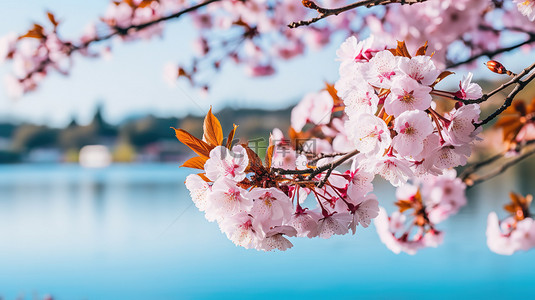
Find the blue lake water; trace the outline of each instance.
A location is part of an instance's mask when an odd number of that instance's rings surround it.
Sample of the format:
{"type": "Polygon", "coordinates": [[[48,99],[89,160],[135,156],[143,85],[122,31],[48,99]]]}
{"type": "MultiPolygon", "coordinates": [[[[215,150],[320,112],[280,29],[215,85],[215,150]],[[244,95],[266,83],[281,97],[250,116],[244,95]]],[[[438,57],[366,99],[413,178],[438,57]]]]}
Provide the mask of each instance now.
{"type": "MultiPolygon", "coordinates": [[[[191,201],[183,183],[188,170],[179,169],[177,165],[119,165],[99,170],[90,170],[68,165],[21,166],[0,166],[0,296],[4,299],[40,299],[47,293],[57,299],[157,299],[220,298],[430,298],[511,298],[533,296],[535,291],[535,250],[504,257],[488,251],[485,241],[486,219],[489,211],[501,209],[511,189],[524,193],[535,192],[535,187],[525,170],[513,170],[470,191],[470,203],[458,214],[438,226],[446,231],[445,243],[437,249],[424,249],[414,256],[393,254],[381,243],[372,225],[369,229],[360,228],[356,235],[337,236],[329,240],[315,239],[293,239],[294,248],[284,252],[259,252],[236,247],[219,231],[216,224],[207,222],[191,201]]],[[[375,189],[383,206],[392,207],[393,189],[379,182],[375,189]]]]}

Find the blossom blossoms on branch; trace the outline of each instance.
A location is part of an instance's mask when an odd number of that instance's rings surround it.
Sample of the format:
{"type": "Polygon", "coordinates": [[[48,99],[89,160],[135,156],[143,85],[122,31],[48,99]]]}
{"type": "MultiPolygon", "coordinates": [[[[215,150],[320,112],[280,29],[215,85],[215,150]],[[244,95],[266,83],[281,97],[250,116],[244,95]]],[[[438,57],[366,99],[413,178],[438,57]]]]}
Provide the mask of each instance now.
{"type": "MultiPolygon", "coordinates": [[[[272,165],[274,161],[275,145],[280,146],[284,143],[275,142],[267,149],[265,165],[256,153],[245,144],[231,146],[236,126],[231,132],[225,144],[220,123],[210,111],[205,120],[203,141],[180,129],[175,130],[178,139],[199,155],[187,161],[182,166],[201,169],[206,173],[188,175],[185,183],[196,206],[205,213],[207,220],[217,222],[220,228],[232,242],[242,247],[268,251],[275,249],[285,250],[293,246],[288,237],[329,238],[333,235],[343,235],[351,230],[354,234],[357,226],[368,227],[372,219],[377,216],[379,210],[376,198],[372,193],[371,176],[360,177],[364,172],[354,169],[341,173],[334,171],[328,173],[332,175],[327,181],[327,174],[322,172],[315,175],[314,180],[325,180],[325,184],[320,188],[313,179],[307,182],[293,176],[280,175],[273,171],[272,165]],[[304,202],[309,194],[313,194],[317,201],[315,206],[305,206],[304,202]]],[[[299,156],[292,162],[287,160],[286,164],[290,170],[303,169],[299,162],[304,160],[304,168],[307,168],[305,156],[299,156]]]]}
{"type": "Polygon", "coordinates": [[[176,130],[177,138],[199,155],[187,161],[183,166],[200,169],[205,173],[189,175],[186,184],[195,203],[209,221],[216,221],[221,229],[236,245],[263,250],[285,250],[291,247],[290,237],[327,238],[356,231],[359,226],[368,227],[374,218],[380,237],[392,251],[413,253],[419,248],[441,244],[443,233],[434,226],[458,211],[466,202],[464,195],[465,186],[451,168],[465,163],[478,132],[473,124],[480,118],[478,104],[463,105],[458,99],[460,94],[465,99],[481,97],[481,88],[472,82],[469,74],[459,85],[459,89],[451,92],[436,89],[436,85],[450,73],[437,69],[426,52],[426,46],[421,47],[413,58],[402,42],[390,49],[372,37],[364,42],[349,37],[338,52],[340,62],[340,79],[335,86],[327,84],[326,88],[318,93],[309,94],[293,109],[288,139],[278,128],[274,130],[263,162],[247,144],[232,145],[235,126],[225,143],[220,123],[210,111],[205,119],[203,141],[180,129],[176,130]],[[388,218],[385,211],[379,209],[379,201],[373,193],[373,178],[378,174],[399,187],[398,196],[400,211],[388,218]],[[433,96],[453,99],[452,109],[442,113],[436,111],[433,96]],[[413,208],[412,224],[405,232],[403,225],[407,218],[403,213],[413,208]],[[343,172],[334,169],[346,162],[352,162],[351,167],[343,172]],[[315,202],[304,201],[308,198],[314,198],[315,202]],[[415,185],[406,184],[410,178],[415,185]]]}
{"type": "Polygon", "coordinates": [[[396,196],[398,200],[395,204],[398,206],[399,210],[388,216],[385,209],[381,208],[379,215],[374,222],[381,241],[394,253],[405,252],[409,254],[415,254],[420,249],[427,247],[437,247],[443,242],[444,233],[436,229],[435,225],[445,220],[450,216],[457,213],[462,206],[466,205],[465,190],[466,186],[456,175],[455,170],[447,170],[443,175],[437,176],[430,175],[418,180],[413,184],[405,184],[397,189],[396,196]],[[406,215],[407,211],[411,211],[412,215],[406,215]]]}
{"type": "MultiPolygon", "coordinates": [[[[389,40],[405,40],[410,49],[429,41],[436,54],[433,59],[438,67],[449,65],[463,65],[486,53],[491,56],[523,46],[528,47],[534,43],[535,23],[530,21],[535,17],[534,1],[521,1],[459,0],[425,1],[416,5],[396,5],[376,6],[363,13],[351,10],[308,26],[292,29],[286,27],[290,23],[306,19],[315,13],[295,0],[237,1],[208,0],[204,1],[162,0],[124,0],[111,1],[98,20],[89,24],[78,37],[68,38],[60,34],[61,22],[51,13],[46,14],[50,22],[33,24],[29,30],[21,34],[12,33],[0,38],[0,62],[12,61],[12,72],[5,80],[8,94],[17,97],[36,89],[43,80],[52,73],[69,74],[75,52],[88,57],[109,56],[111,43],[105,42],[115,38],[128,42],[162,36],[166,22],[187,16],[197,32],[192,47],[197,54],[190,61],[179,65],[172,63],[166,64],[165,79],[173,83],[178,77],[185,78],[196,87],[208,88],[209,83],[204,81],[201,75],[207,71],[219,71],[224,63],[230,62],[242,65],[245,72],[251,76],[267,76],[275,73],[278,61],[288,60],[301,56],[309,49],[320,49],[332,42],[331,37],[336,34],[346,36],[371,33],[389,40]],[[523,38],[528,34],[530,38],[511,48],[502,37],[517,36],[523,38]],[[451,53],[457,54],[461,50],[469,54],[468,59],[463,61],[465,55],[447,55],[451,53]],[[502,19],[504,24],[490,21],[502,19]],[[97,43],[105,43],[101,48],[97,43]]],[[[348,3],[342,0],[327,0],[320,3],[326,7],[340,7],[348,3]]]]}
{"type": "Polygon", "coordinates": [[[336,93],[331,105],[322,104],[328,93],[324,91],[315,96],[308,96],[292,110],[292,128],[300,132],[306,122],[315,126],[310,130],[320,130],[331,143],[330,151],[341,152],[357,149],[360,153],[358,159],[360,168],[372,174],[379,174],[395,186],[400,186],[410,178],[423,176],[428,174],[439,175],[444,170],[465,164],[471,152],[471,145],[477,138],[477,132],[474,123],[479,120],[480,109],[478,104],[464,105],[454,99],[477,99],[482,96],[482,89],[476,84],[471,82],[471,74],[466,75],[459,84],[459,90],[450,92],[437,89],[436,85],[452,72],[438,70],[429,56],[425,55],[427,46],[420,47],[415,56],[410,55],[404,43],[399,43],[397,48],[388,49],[386,45],[372,36],[366,40],[360,41],[353,37],[348,38],[341,46],[337,53],[340,61],[340,78],[330,93],[336,93]],[[452,99],[453,108],[445,112],[437,112],[433,97],[444,97],[452,99]],[[320,119],[316,107],[324,109],[324,114],[320,119]]]}
{"type": "Polygon", "coordinates": [[[503,207],[511,215],[501,221],[499,220],[497,214],[493,212],[489,214],[486,234],[487,236],[487,244],[490,250],[501,255],[511,255],[515,252],[521,250],[525,251],[535,247],[535,222],[530,213],[530,205],[532,201],[532,196],[528,195],[525,197],[514,193],[510,193],[511,202],[503,207]]]}

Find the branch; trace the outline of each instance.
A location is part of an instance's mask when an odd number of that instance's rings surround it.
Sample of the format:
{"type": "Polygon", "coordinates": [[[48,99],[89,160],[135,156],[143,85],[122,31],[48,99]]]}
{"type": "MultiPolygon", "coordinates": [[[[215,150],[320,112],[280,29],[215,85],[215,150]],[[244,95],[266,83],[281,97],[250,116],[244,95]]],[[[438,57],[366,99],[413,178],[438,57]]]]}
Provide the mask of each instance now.
{"type": "MultiPolygon", "coordinates": [[[[481,161],[468,166],[458,177],[469,187],[471,187],[477,184],[492,178],[504,172],[509,168],[519,162],[535,153],[535,146],[529,150],[504,163],[487,174],[479,176],[475,175],[479,170],[501,159],[505,159],[507,154],[509,150],[496,154],[488,158],[481,161]]],[[[530,140],[518,146],[515,151],[521,152],[526,149],[530,145],[535,144],[535,140],[530,140]]]]}
{"type": "Polygon", "coordinates": [[[127,35],[131,30],[138,31],[165,21],[173,19],[178,18],[187,13],[191,12],[215,2],[222,1],[220,0],[207,0],[167,16],[156,19],[148,22],[135,25],[131,25],[127,27],[112,27],[116,30],[104,36],[97,37],[82,44],[77,46],[72,46],[71,53],[78,50],[86,48],[90,44],[94,42],[98,42],[102,41],[107,40],[117,35],[127,35]]]}
{"type": "Polygon", "coordinates": [[[523,160],[534,154],[535,154],[535,147],[526,152],[505,163],[491,172],[485,175],[477,177],[473,179],[469,177],[465,180],[464,180],[468,188],[472,187],[475,185],[485,181],[501,174],[511,167],[523,160]]]}
{"type": "Polygon", "coordinates": [[[487,51],[473,56],[463,61],[447,64],[446,69],[456,68],[457,67],[474,61],[482,57],[487,57],[490,59],[499,54],[511,51],[521,47],[528,44],[533,43],[535,42],[535,34],[533,33],[528,33],[529,37],[528,39],[520,43],[507,47],[497,49],[493,51],[487,51]]]}
{"type": "Polygon", "coordinates": [[[364,0],[353,3],[346,6],[331,9],[318,6],[316,3],[310,0],[302,0],[303,5],[308,8],[314,10],[318,11],[318,16],[314,18],[308,20],[304,20],[292,23],[287,26],[290,28],[296,28],[302,26],[307,26],[320,20],[333,15],[337,15],[343,12],[364,6],[369,8],[374,6],[391,4],[398,3],[403,5],[406,4],[410,5],[427,1],[428,0],[364,0]]]}
{"type": "Polygon", "coordinates": [[[310,168],[302,170],[289,170],[281,168],[272,168],[271,170],[281,175],[308,175],[306,179],[308,181],[312,179],[317,175],[325,171],[329,171],[319,184],[319,187],[322,187],[325,183],[332,171],[343,163],[350,159],[354,156],[360,152],[357,150],[353,150],[353,151],[346,153],[341,157],[334,161],[328,164],[315,168],[310,168]]]}
{"type": "MultiPolygon", "coordinates": [[[[486,124],[495,118],[509,107],[514,99],[518,93],[526,87],[529,83],[535,79],[535,72],[533,72],[524,80],[519,80],[523,75],[521,77],[515,76],[513,83],[516,84],[514,88],[505,99],[503,104],[494,112],[485,119],[475,124],[474,123],[475,128],[486,124]]],[[[532,71],[535,67],[535,63],[524,70],[522,73],[532,71]]]]}

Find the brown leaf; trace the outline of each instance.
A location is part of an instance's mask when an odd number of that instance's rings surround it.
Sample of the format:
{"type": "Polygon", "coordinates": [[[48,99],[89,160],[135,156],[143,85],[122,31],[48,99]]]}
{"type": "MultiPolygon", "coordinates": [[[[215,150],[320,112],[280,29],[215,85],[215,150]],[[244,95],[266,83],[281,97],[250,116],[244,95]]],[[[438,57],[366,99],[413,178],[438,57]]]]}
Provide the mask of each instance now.
{"type": "Polygon", "coordinates": [[[47,12],[47,16],[50,21],[53,25],[55,27],[57,27],[59,23],[55,18],[54,14],[50,12],[47,12]]]}
{"type": "Polygon", "coordinates": [[[204,165],[206,162],[208,158],[206,157],[197,156],[189,159],[185,162],[179,167],[184,167],[197,169],[204,170],[204,165]]]}
{"type": "Polygon", "coordinates": [[[178,140],[187,146],[200,156],[209,157],[209,153],[214,147],[210,146],[205,142],[195,137],[189,133],[181,129],[177,129],[172,127],[175,131],[175,133],[178,140]]]}
{"type": "Polygon", "coordinates": [[[259,157],[253,150],[249,148],[247,144],[242,144],[247,153],[249,161],[249,165],[246,171],[260,172],[264,170],[263,166],[262,161],[259,157]]]}
{"type": "Polygon", "coordinates": [[[19,39],[26,38],[34,38],[41,39],[47,37],[44,35],[44,31],[42,26],[38,24],[33,24],[33,28],[26,33],[26,34],[19,37],[19,39]]]}
{"type": "Polygon", "coordinates": [[[404,41],[398,41],[397,44],[396,53],[397,51],[397,56],[403,56],[409,58],[411,58],[411,56],[408,50],[404,41]]]}
{"type": "Polygon", "coordinates": [[[198,173],[197,175],[201,177],[205,182],[211,182],[211,180],[206,177],[205,173],[198,173]]]}
{"type": "Polygon", "coordinates": [[[432,87],[433,87],[445,78],[449,76],[450,75],[454,74],[454,72],[446,71],[444,71],[440,74],[439,75],[435,81],[431,86],[432,87]]]}
{"type": "Polygon", "coordinates": [[[229,133],[226,144],[226,147],[229,149],[231,149],[233,140],[235,135],[235,132],[238,127],[238,125],[233,124],[233,128],[229,133]]]}
{"type": "Polygon", "coordinates": [[[223,139],[223,134],[221,125],[219,121],[212,113],[212,109],[211,107],[204,120],[203,128],[204,134],[204,138],[210,145],[215,146],[222,145],[223,139]]]}
{"type": "Polygon", "coordinates": [[[396,202],[395,205],[399,207],[399,211],[402,212],[403,212],[412,208],[412,203],[410,201],[404,200],[400,200],[396,202]]]}
{"type": "Polygon", "coordinates": [[[416,53],[416,56],[425,55],[428,47],[428,42],[426,41],[424,45],[419,48],[416,53]]]}
{"type": "Polygon", "coordinates": [[[266,168],[269,169],[271,168],[272,161],[274,149],[274,145],[271,145],[267,148],[266,153],[265,160],[266,168]]]}
{"type": "Polygon", "coordinates": [[[153,1],[154,0],[144,0],[137,6],[140,8],[142,8],[150,6],[153,1]]]}
{"type": "Polygon", "coordinates": [[[333,100],[334,106],[339,106],[343,105],[343,102],[337,94],[337,90],[335,89],[334,84],[330,84],[327,82],[325,82],[325,90],[329,93],[333,100]]]}

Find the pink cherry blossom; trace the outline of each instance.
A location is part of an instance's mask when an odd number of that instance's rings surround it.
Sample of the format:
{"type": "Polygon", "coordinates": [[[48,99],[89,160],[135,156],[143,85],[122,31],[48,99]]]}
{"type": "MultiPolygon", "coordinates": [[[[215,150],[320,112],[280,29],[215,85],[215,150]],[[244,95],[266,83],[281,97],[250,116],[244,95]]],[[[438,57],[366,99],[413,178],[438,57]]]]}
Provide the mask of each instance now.
{"type": "Polygon", "coordinates": [[[323,91],[319,93],[308,93],[299,104],[292,109],[291,118],[291,123],[293,128],[300,132],[307,123],[318,124],[327,124],[331,120],[331,116],[333,105],[333,99],[327,91],[323,91]]]}
{"type": "Polygon", "coordinates": [[[524,15],[532,22],[535,21],[535,1],[533,0],[513,0],[517,5],[518,10],[524,15]]]}
{"type": "Polygon", "coordinates": [[[356,227],[359,223],[362,227],[367,228],[371,222],[371,220],[378,216],[379,210],[378,202],[376,197],[373,193],[369,195],[365,196],[348,195],[348,201],[353,205],[350,209],[353,218],[350,224],[350,228],[355,235],[356,227]]]}
{"type": "Polygon", "coordinates": [[[374,36],[370,36],[370,37],[362,41],[358,41],[356,37],[350,36],[342,43],[340,47],[336,52],[339,61],[341,61],[340,67],[340,71],[342,74],[344,69],[349,65],[360,62],[365,62],[370,60],[375,52],[378,52],[372,48],[374,45],[374,36]]]}
{"type": "Polygon", "coordinates": [[[334,235],[345,235],[348,231],[348,227],[351,220],[351,216],[347,213],[335,213],[335,214],[324,217],[318,220],[318,235],[320,238],[327,239],[334,235]]]}
{"type": "Polygon", "coordinates": [[[0,64],[2,64],[7,58],[10,55],[16,50],[17,35],[13,32],[10,33],[2,37],[0,37],[0,64]]]}
{"type": "Polygon", "coordinates": [[[364,162],[363,163],[363,167],[369,172],[373,172],[383,177],[384,179],[389,181],[392,185],[397,187],[403,184],[410,178],[414,175],[407,162],[395,157],[388,156],[382,157],[371,158],[364,162]]]}
{"type": "Polygon", "coordinates": [[[373,190],[372,182],[374,177],[374,174],[367,171],[359,167],[359,162],[354,158],[349,174],[350,178],[347,188],[347,193],[349,196],[354,195],[363,196],[367,194],[373,190]]]}
{"type": "Polygon", "coordinates": [[[357,117],[346,122],[346,131],[347,129],[349,139],[353,141],[357,149],[363,153],[370,154],[370,155],[381,154],[390,146],[391,142],[390,132],[387,126],[383,120],[373,115],[364,113],[357,117]]]}
{"type": "Polygon", "coordinates": [[[534,247],[535,247],[535,221],[531,218],[526,218],[515,223],[514,217],[510,217],[501,222],[499,220],[495,212],[491,212],[488,217],[486,234],[487,236],[487,244],[490,250],[501,255],[511,255],[515,252],[522,250],[526,251],[534,247]]]}
{"type": "Polygon", "coordinates": [[[394,129],[398,134],[393,139],[392,144],[394,148],[400,155],[409,157],[416,156],[422,152],[423,148],[423,142],[433,131],[433,126],[430,117],[424,111],[414,110],[412,111],[406,111],[399,115],[395,120],[394,129]]]}
{"type": "Polygon", "coordinates": [[[471,83],[473,75],[470,71],[467,75],[463,76],[462,80],[459,84],[459,91],[457,91],[454,95],[461,99],[477,99],[482,97],[482,88],[476,83],[471,83]]]}
{"type": "Polygon", "coordinates": [[[341,94],[342,99],[344,99],[345,109],[346,114],[350,118],[354,118],[362,113],[375,114],[377,110],[379,99],[374,89],[369,85],[365,83],[359,82],[352,86],[350,90],[345,91],[345,93],[341,94]]]}
{"type": "Polygon", "coordinates": [[[450,216],[457,213],[467,202],[465,193],[466,185],[461,179],[456,177],[456,173],[454,169],[450,170],[444,171],[443,175],[437,176],[428,176],[423,180],[422,191],[422,196],[427,207],[428,217],[432,223],[437,224],[448,218],[450,216]]]}
{"type": "Polygon", "coordinates": [[[236,185],[236,182],[226,177],[222,177],[215,182],[212,186],[212,191],[209,195],[207,200],[210,204],[206,210],[206,219],[217,219],[231,216],[240,212],[249,211],[253,205],[252,199],[248,197],[248,191],[241,188],[236,185]]]}
{"type": "Polygon", "coordinates": [[[436,79],[441,72],[440,70],[436,68],[430,56],[420,55],[411,58],[403,57],[400,59],[399,68],[402,72],[419,83],[428,86],[434,83],[436,79]]]}
{"type": "Polygon", "coordinates": [[[235,145],[230,152],[225,146],[218,146],[211,150],[210,154],[210,158],[206,161],[205,166],[206,175],[210,180],[215,181],[221,177],[225,177],[238,181],[245,179],[245,170],[247,167],[249,162],[246,150],[240,145],[235,145]]]}
{"type": "Polygon", "coordinates": [[[374,220],[374,224],[381,241],[385,244],[388,249],[397,254],[404,252],[411,255],[416,254],[418,250],[424,247],[422,240],[420,239],[412,241],[405,238],[397,238],[395,234],[399,234],[404,230],[403,226],[406,217],[398,212],[394,212],[390,218],[389,218],[385,209],[381,207],[380,208],[378,215],[374,220]]]}
{"type": "Polygon", "coordinates": [[[211,190],[211,186],[206,182],[202,178],[196,174],[191,174],[186,177],[185,184],[190,193],[192,199],[197,208],[201,211],[205,211],[208,205],[207,197],[211,190]]]}
{"type": "Polygon", "coordinates": [[[255,188],[249,192],[248,197],[254,201],[253,206],[250,212],[261,224],[264,229],[269,229],[273,227],[282,225],[283,221],[287,221],[291,218],[293,211],[292,203],[289,197],[280,190],[275,188],[255,188]]]}
{"type": "Polygon", "coordinates": [[[447,118],[451,121],[447,125],[447,131],[444,137],[446,141],[453,145],[458,146],[466,144],[472,141],[478,132],[474,132],[476,128],[475,129],[474,123],[478,121],[480,114],[480,109],[479,105],[475,104],[471,104],[467,105],[463,105],[458,109],[454,109],[447,118]]]}
{"type": "Polygon", "coordinates": [[[430,107],[432,98],[430,94],[432,88],[420,84],[413,79],[407,76],[400,76],[392,84],[391,92],[385,101],[385,111],[389,114],[397,117],[402,113],[408,110],[425,110],[430,107]]]}
{"type": "Polygon", "coordinates": [[[397,68],[400,57],[393,55],[389,50],[385,50],[377,53],[369,62],[369,64],[366,64],[367,70],[364,74],[365,78],[374,86],[382,88],[389,88],[392,82],[396,75],[401,72],[397,68]]]}
{"type": "Polygon", "coordinates": [[[320,218],[316,214],[308,210],[302,209],[299,205],[297,210],[292,216],[288,224],[297,230],[297,236],[301,237],[305,237],[312,238],[317,236],[318,232],[318,224],[316,220],[320,218]]]}
{"type": "Polygon", "coordinates": [[[283,235],[290,237],[296,237],[297,233],[296,229],[290,226],[277,226],[271,230],[266,233],[265,238],[262,242],[262,250],[269,251],[276,249],[284,251],[294,246],[287,238],[286,239],[283,235]]]}
{"type": "Polygon", "coordinates": [[[434,152],[432,156],[428,159],[433,162],[434,166],[440,169],[447,169],[461,165],[466,164],[467,160],[471,153],[471,149],[469,145],[455,146],[446,144],[434,152]]]}
{"type": "Polygon", "coordinates": [[[219,223],[221,231],[224,232],[231,241],[238,246],[248,249],[255,248],[260,248],[265,235],[265,233],[253,217],[245,212],[242,212],[228,218],[224,218],[224,220],[219,223]]]}

